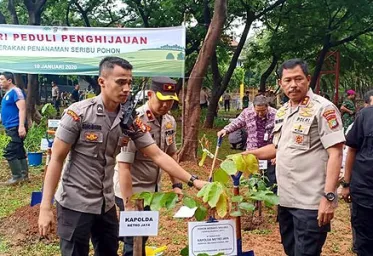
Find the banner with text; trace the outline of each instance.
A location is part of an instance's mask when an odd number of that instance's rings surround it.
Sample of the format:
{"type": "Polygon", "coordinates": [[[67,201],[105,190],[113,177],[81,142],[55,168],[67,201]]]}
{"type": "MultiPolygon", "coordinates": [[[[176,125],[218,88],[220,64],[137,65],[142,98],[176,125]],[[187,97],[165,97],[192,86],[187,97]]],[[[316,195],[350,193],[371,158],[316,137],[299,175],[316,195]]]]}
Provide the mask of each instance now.
{"type": "Polygon", "coordinates": [[[0,25],[0,71],[7,71],[17,73],[44,74],[73,75],[97,75],[100,60],[107,56],[118,56],[127,60],[134,66],[133,75],[138,76],[161,76],[184,77],[185,39],[185,27],[175,27],[138,29],[134,28],[99,28],[32,26],[6,25],[0,25]]]}

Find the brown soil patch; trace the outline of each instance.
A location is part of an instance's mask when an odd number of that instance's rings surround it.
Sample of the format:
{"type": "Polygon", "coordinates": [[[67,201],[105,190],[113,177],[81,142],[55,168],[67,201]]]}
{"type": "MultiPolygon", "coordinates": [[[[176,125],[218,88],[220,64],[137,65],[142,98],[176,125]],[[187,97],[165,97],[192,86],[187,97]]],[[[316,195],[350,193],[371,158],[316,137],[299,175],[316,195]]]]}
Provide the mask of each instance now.
{"type": "MultiPolygon", "coordinates": [[[[0,234],[8,238],[7,240],[15,246],[21,245],[25,243],[31,242],[35,242],[40,240],[38,225],[38,220],[40,205],[37,205],[33,207],[27,205],[18,209],[10,216],[1,220],[0,223],[1,227],[0,234]]],[[[47,243],[54,242],[57,238],[56,232],[57,228],[55,221],[52,226],[51,231],[47,239],[42,239],[47,243]]],[[[54,216],[56,216],[56,210],[54,207],[53,210],[54,216]]]]}

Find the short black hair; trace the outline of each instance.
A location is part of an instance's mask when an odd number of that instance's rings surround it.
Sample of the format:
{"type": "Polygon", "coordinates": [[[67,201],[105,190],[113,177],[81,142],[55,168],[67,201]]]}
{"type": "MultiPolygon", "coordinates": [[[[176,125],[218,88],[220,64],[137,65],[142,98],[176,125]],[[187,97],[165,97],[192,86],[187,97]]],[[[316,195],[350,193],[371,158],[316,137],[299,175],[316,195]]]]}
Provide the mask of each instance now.
{"type": "Polygon", "coordinates": [[[103,70],[108,69],[112,69],[116,66],[119,66],[127,70],[132,70],[133,68],[133,66],[126,60],[122,58],[118,57],[110,56],[111,57],[106,57],[103,59],[101,61],[99,65],[99,74],[101,77],[103,70]]]}
{"type": "Polygon", "coordinates": [[[309,75],[308,65],[304,60],[297,58],[294,59],[286,60],[280,67],[278,70],[278,75],[279,79],[281,79],[283,75],[283,70],[286,69],[292,69],[299,65],[306,77],[307,76],[309,75]]]}
{"type": "Polygon", "coordinates": [[[7,80],[11,80],[13,84],[14,82],[15,84],[14,77],[13,73],[9,72],[4,72],[0,74],[3,75],[6,79],[7,80]]]}
{"type": "Polygon", "coordinates": [[[365,93],[364,97],[364,101],[366,104],[370,104],[371,101],[371,97],[373,97],[373,90],[369,90],[369,91],[365,93]]]}

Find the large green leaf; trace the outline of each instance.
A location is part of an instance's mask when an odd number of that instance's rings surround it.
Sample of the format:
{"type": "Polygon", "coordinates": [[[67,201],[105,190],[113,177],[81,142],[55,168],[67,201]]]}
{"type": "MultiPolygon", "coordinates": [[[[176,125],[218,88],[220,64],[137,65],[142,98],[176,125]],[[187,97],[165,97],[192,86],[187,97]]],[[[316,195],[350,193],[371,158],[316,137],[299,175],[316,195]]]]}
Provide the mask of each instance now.
{"type": "Polygon", "coordinates": [[[235,175],[237,172],[237,168],[233,160],[227,159],[223,161],[220,166],[228,175],[235,175]]]}
{"type": "Polygon", "coordinates": [[[211,184],[207,183],[209,184],[205,184],[201,189],[201,190],[198,191],[197,196],[198,197],[203,197],[205,195],[211,184]]]}
{"type": "Polygon", "coordinates": [[[234,217],[238,217],[243,215],[242,214],[241,211],[234,211],[230,213],[230,216],[234,217]]]}
{"type": "Polygon", "coordinates": [[[187,246],[181,250],[180,255],[183,256],[189,256],[189,247],[187,246]]]}
{"type": "Polygon", "coordinates": [[[242,155],[242,158],[245,163],[245,169],[241,172],[248,174],[253,174],[258,172],[259,170],[259,163],[256,157],[252,154],[248,154],[246,155],[242,155]]]}
{"type": "Polygon", "coordinates": [[[233,196],[231,199],[232,202],[235,203],[239,203],[243,201],[243,196],[239,195],[237,196],[233,196]]]}
{"type": "Polygon", "coordinates": [[[216,205],[216,208],[218,216],[222,218],[226,216],[228,209],[228,202],[227,197],[225,193],[222,193],[219,199],[219,200],[216,205]]]}
{"type": "Polygon", "coordinates": [[[199,206],[196,210],[195,214],[194,215],[197,221],[201,221],[205,220],[208,213],[207,207],[206,209],[204,206],[199,206]]]}
{"type": "Polygon", "coordinates": [[[243,155],[240,153],[236,154],[235,154],[227,156],[227,159],[232,159],[236,166],[237,170],[244,172],[244,170],[246,170],[247,166],[246,168],[246,163],[244,159],[243,160],[243,155]]]}
{"type": "Polygon", "coordinates": [[[184,196],[183,199],[183,204],[188,207],[191,208],[195,208],[197,205],[196,201],[192,198],[188,196],[184,196]]]}
{"type": "Polygon", "coordinates": [[[267,190],[265,191],[258,191],[252,192],[249,198],[253,200],[262,201],[268,206],[277,205],[279,202],[279,197],[272,192],[272,191],[267,190]]]}
{"type": "Polygon", "coordinates": [[[156,192],[153,194],[153,198],[151,202],[150,207],[152,211],[157,211],[161,209],[164,206],[163,203],[164,202],[163,199],[165,195],[165,194],[160,192],[156,192]]]}
{"type": "Polygon", "coordinates": [[[224,170],[220,168],[214,172],[213,177],[213,181],[215,181],[220,182],[224,184],[228,183],[228,182],[230,179],[229,175],[224,170]]]}
{"type": "Polygon", "coordinates": [[[162,200],[163,201],[165,202],[161,204],[164,205],[168,210],[174,208],[177,202],[178,198],[177,194],[172,192],[167,192],[169,193],[166,193],[162,200]]]}
{"type": "Polygon", "coordinates": [[[238,205],[240,209],[247,211],[252,212],[255,210],[255,206],[253,204],[245,202],[243,202],[238,205]]]}
{"type": "Polygon", "coordinates": [[[153,195],[152,193],[148,192],[144,192],[140,193],[140,194],[138,198],[141,199],[145,200],[144,201],[144,206],[150,206],[152,201],[153,195]]]}
{"type": "Polygon", "coordinates": [[[224,191],[224,190],[221,183],[217,182],[214,182],[212,185],[210,192],[209,190],[208,203],[211,208],[217,207],[216,206],[217,202],[219,201],[220,197],[224,191]]]}

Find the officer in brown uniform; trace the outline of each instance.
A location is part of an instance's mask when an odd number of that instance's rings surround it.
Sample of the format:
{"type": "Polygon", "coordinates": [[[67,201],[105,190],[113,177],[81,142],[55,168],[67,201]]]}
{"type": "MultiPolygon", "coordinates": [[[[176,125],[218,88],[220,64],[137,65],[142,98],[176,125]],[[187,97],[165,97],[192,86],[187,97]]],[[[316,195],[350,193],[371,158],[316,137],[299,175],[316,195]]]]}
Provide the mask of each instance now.
{"type": "MultiPolygon", "coordinates": [[[[175,137],[176,133],[176,123],[174,118],[168,113],[171,109],[175,100],[179,100],[176,94],[176,81],[166,77],[153,77],[152,84],[149,93],[149,101],[139,108],[137,110],[138,115],[141,120],[146,126],[159,148],[164,152],[175,159],[177,150],[175,137]]],[[[114,187],[116,198],[116,203],[121,211],[133,208],[128,203],[124,206],[123,202],[129,202],[128,199],[133,193],[150,192],[155,192],[160,191],[160,185],[162,170],[147,156],[137,150],[134,142],[130,141],[127,146],[123,147],[121,152],[117,157],[118,165],[115,169],[114,180],[114,187]],[[118,169],[120,164],[122,177],[126,184],[121,190],[119,183],[119,174],[118,169]]],[[[123,253],[124,256],[133,256],[133,237],[124,237],[125,249],[123,253]]],[[[182,185],[179,180],[170,175],[172,183],[172,187],[175,193],[181,194],[182,185]]],[[[147,239],[143,239],[144,244],[143,250],[145,256],[145,243],[147,239]]]]}
{"type": "Polygon", "coordinates": [[[59,183],[55,198],[57,202],[57,210],[58,234],[60,238],[61,255],[70,255],[87,256],[89,252],[89,240],[91,236],[96,256],[112,256],[117,255],[119,226],[114,203],[113,176],[114,172],[115,158],[127,137],[131,138],[139,150],[150,157],[157,164],[179,179],[191,183],[199,189],[206,183],[198,180],[184,170],[171,158],[159,149],[150,135],[138,119],[126,129],[122,129],[121,124],[124,118],[120,104],[126,102],[132,82],[132,65],[125,60],[117,57],[107,57],[100,62],[98,82],[101,88],[101,95],[73,104],[65,112],[57,130],[52,150],[53,153],[49,164],[44,183],[43,196],[39,217],[39,232],[43,236],[48,234],[53,218],[51,202],[56,188],[59,183]]]}
{"type": "Polygon", "coordinates": [[[340,114],[335,105],[319,95],[315,95],[309,87],[310,81],[307,64],[299,59],[292,59],[283,63],[278,72],[280,78],[279,83],[290,100],[276,113],[273,144],[264,147],[256,150],[245,152],[254,154],[260,159],[270,159],[276,156],[277,168],[278,193],[280,198],[280,203],[278,215],[282,244],[287,255],[320,255],[327,236],[327,232],[330,231],[330,222],[333,217],[337,198],[335,193],[338,183],[338,179],[341,166],[343,144],[345,140],[340,114]]]}

